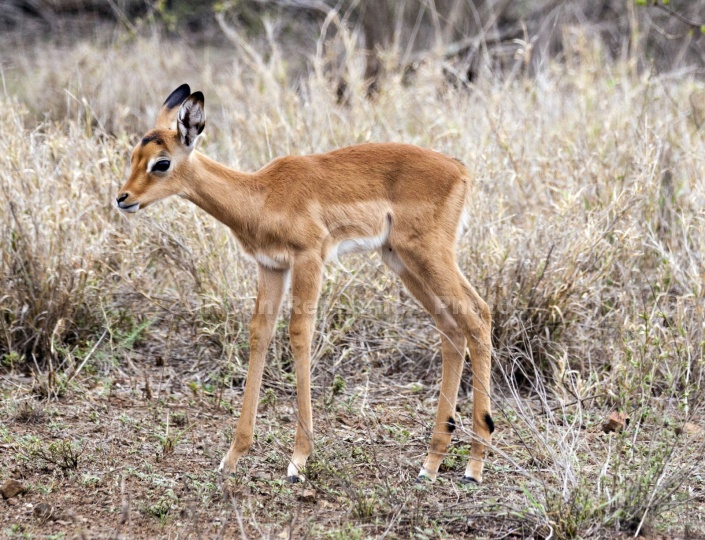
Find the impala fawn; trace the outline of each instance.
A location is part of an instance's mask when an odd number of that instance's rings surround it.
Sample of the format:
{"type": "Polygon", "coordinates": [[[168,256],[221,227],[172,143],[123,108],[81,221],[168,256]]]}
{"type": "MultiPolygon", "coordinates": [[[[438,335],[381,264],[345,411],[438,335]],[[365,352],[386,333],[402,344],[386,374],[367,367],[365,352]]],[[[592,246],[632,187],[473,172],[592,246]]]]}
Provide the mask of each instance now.
{"type": "Polygon", "coordinates": [[[456,262],[455,247],[469,189],[468,172],[460,162],[436,152],[404,144],[361,144],[318,155],[279,157],[254,174],[235,171],[193,150],[205,124],[204,96],[183,84],[166,99],[154,127],[132,151],[130,176],[117,197],[117,205],[123,211],[133,213],[173,194],[189,200],[229,227],[245,252],[257,262],[258,276],[257,297],[250,327],[250,357],[242,409],[231,446],[219,465],[224,475],[234,471],[241,456],[251,446],[265,358],[285,291],[291,281],[293,301],[289,330],[296,371],[298,413],[295,446],[287,471],[288,481],[299,481],[313,446],[313,434],[310,387],[310,358],[316,306],[319,298],[324,264],[344,252],[374,250],[429,313],[440,331],[442,344],[442,378],[438,408],[428,454],[418,477],[434,480],[449,445],[455,425],[454,414],[467,345],[473,374],[473,438],[470,458],[462,481],[481,483],[484,453],[494,427],[490,411],[491,315],[487,305],[461,273],[456,262]]]}

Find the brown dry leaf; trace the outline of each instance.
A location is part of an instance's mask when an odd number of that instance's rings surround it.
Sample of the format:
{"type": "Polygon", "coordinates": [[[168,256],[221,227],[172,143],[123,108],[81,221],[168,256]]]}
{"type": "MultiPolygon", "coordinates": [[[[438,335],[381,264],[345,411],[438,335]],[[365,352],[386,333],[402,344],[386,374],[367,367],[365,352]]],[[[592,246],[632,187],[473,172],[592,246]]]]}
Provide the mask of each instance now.
{"type": "Polygon", "coordinates": [[[341,424],[350,428],[359,429],[364,429],[365,425],[360,418],[352,415],[347,414],[344,412],[338,412],[336,415],[336,420],[341,424]]]}
{"type": "Polygon", "coordinates": [[[312,489],[304,489],[302,493],[298,497],[300,501],[305,502],[311,503],[315,502],[316,498],[316,491],[312,489]]]}
{"type": "Polygon", "coordinates": [[[629,421],[629,416],[624,413],[617,411],[612,411],[605,422],[602,427],[604,433],[620,432],[628,425],[629,421]]]}
{"type": "Polygon", "coordinates": [[[676,428],[676,433],[679,434],[684,433],[688,435],[699,435],[703,433],[704,429],[699,425],[691,422],[687,422],[680,428],[676,428]]]}

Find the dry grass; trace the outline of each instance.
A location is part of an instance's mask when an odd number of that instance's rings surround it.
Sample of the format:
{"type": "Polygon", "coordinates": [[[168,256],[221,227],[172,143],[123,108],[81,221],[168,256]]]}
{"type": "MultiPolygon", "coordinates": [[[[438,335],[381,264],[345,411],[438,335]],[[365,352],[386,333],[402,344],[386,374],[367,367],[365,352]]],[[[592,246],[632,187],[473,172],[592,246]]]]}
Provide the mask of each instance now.
{"type": "MultiPolygon", "coordinates": [[[[341,105],[318,57],[308,77],[288,81],[285,53],[266,47],[262,54],[243,41],[232,50],[193,50],[155,38],[129,38],[117,33],[108,44],[38,45],[2,59],[5,94],[0,100],[0,359],[4,364],[1,445],[0,478],[20,475],[36,485],[29,496],[65,504],[100,484],[112,509],[99,510],[92,535],[193,537],[239,530],[254,538],[293,530],[292,535],[335,538],[484,536],[601,537],[626,531],[705,532],[702,435],[682,432],[684,422],[703,425],[701,384],[705,341],[705,136],[693,122],[689,96],[702,85],[676,76],[636,73],[632,65],[605,65],[599,44],[571,46],[565,63],[552,65],[534,79],[483,76],[473,88],[448,87],[434,62],[420,67],[410,84],[392,75],[374,101],[366,100],[357,64],[347,65],[349,100],[341,105]],[[131,146],[149,127],[163,98],[182,81],[204,91],[210,118],[200,150],[235,167],[252,171],[280,154],[317,152],[363,141],[403,141],[433,148],[464,160],[478,181],[470,229],[461,241],[461,266],[493,308],[498,429],[486,484],[478,490],[456,488],[449,480],[461,471],[469,439],[468,374],[462,391],[460,440],[446,462],[446,481],[427,488],[409,485],[422,457],[433,414],[440,366],[438,338],[430,322],[375,256],[347,259],[327,271],[315,347],[314,382],[320,447],[308,477],[318,493],[317,504],[303,503],[297,490],[278,483],[293,436],[293,369],[283,322],[270,354],[258,441],[233,499],[221,500],[212,471],[231,431],[230,410],[237,412],[247,363],[247,320],[253,301],[253,268],[243,260],[226,229],[190,205],[175,199],[128,219],[113,209],[112,200],[123,179],[131,146]],[[624,433],[606,436],[599,425],[611,409],[627,412],[633,421],[624,433]],[[66,449],[80,453],[75,472],[40,463],[66,449]],[[161,476],[166,468],[188,479],[188,497],[161,476]],[[203,418],[198,423],[168,424],[168,409],[203,418]],[[32,395],[52,401],[33,424],[32,395]],[[90,435],[91,424],[103,425],[101,436],[90,435]],[[110,442],[127,440],[137,453],[110,442]],[[122,458],[131,464],[114,473],[122,458]]],[[[4,534],[47,534],[46,526],[5,507],[4,534]]],[[[63,532],[87,527],[68,520],[63,532]]]]}

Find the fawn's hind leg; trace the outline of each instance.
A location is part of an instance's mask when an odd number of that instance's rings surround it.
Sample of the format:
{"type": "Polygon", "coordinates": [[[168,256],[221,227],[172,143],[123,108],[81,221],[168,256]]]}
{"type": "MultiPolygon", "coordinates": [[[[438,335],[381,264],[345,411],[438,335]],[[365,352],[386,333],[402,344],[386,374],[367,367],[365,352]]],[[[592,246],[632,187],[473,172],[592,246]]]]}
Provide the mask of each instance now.
{"type": "Polygon", "coordinates": [[[304,479],[302,472],[313,449],[313,428],[311,402],[310,373],[311,367],[311,351],[317,307],[321,286],[323,262],[316,254],[302,253],[295,258],[292,270],[292,309],[289,328],[290,339],[295,363],[297,390],[297,424],[294,450],[287,471],[287,481],[298,482],[304,479]]]}
{"type": "Polygon", "coordinates": [[[491,363],[491,313],[488,306],[464,277],[458,268],[453,250],[449,248],[434,252],[423,249],[399,249],[398,254],[405,267],[443,304],[467,340],[473,376],[473,427],[474,437],[472,442],[470,459],[463,478],[465,482],[481,482],[485,449],[490,441],[494,426],[491,414],[490,387],[491,363]]]}
{"type": "Polygon", "coordinates": [[[425,309],[431,314],[441,335],[442,347],[442,376],[439,400],[433,433],[430,445],[429,453],[419,474],[419,478],[428,478],[435,480],[441,463],[446,455],[451,439],[451,435],[456,426],[454,416],[458,392],[462,374],[466,345],[465,335],[441,301],[412,273],[406,267],[392,249],[385,247],[382,251],[382,258],[393,271],[397,273],[408,290],[425,309]]]}

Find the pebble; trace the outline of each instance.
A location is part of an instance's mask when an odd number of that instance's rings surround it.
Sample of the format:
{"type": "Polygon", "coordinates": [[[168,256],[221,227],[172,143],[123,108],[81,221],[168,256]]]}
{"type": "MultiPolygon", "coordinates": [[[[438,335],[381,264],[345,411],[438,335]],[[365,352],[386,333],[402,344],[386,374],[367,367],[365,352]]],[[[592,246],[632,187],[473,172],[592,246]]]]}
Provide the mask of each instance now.
{"type": "Polygon", "coordinates": [[[54,517],[54,508],[50,505],[46,503],[38,503],[34,508],[32,514],[37,518],[45,521],[54,517]]]}

